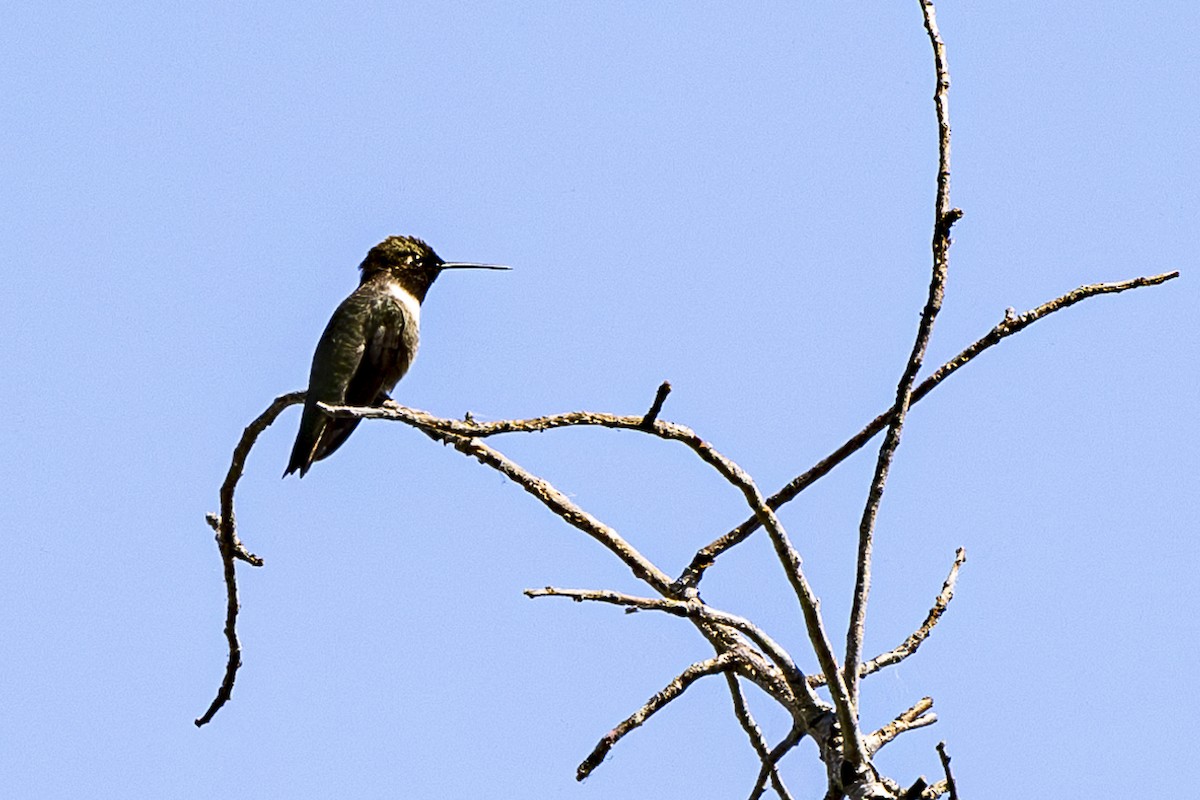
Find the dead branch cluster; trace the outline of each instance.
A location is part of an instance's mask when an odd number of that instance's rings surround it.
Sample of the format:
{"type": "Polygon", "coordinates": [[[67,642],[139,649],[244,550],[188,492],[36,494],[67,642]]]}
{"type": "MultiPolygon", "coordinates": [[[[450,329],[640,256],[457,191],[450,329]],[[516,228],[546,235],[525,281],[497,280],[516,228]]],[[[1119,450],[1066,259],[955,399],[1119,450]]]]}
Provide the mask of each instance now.
{"type": "MultiPolygon", "coordinates": [[[[938,623],[951,600],[966,553],[960,548],[925,620],[899,646],[864,661],[862,651],[877,514],[908,411],[933,389],[985,351],[1041,319],[1091,297],[1164,283],[1179,275],[1175,272],[1083,286],[1019,315],[1009,310],[991,330],[917,383],[944,292],[952,227],[962,214],[949,200],[950,132],[947,102],[949,75],[931,1],[919,0],[934,55],[936,86],[934,97],[939,134],[939,158],[932,242],[932,279],[913,348],[897,385],[895,401],[844,444],[768,497],[744,470],[690,428],[659,419],[671,385],[662,383],[647,414],[629,416],[584,412],[489,422],[445,419],[392,403],[373,408],[321,406],[331,416],[389,420],[405,423],[506,476],[569,525],[601,543],[648,588],[645,597],[607,590],[547,587],[525,591],[530,598],[558,597],[666,613],[688,620],[712,645],[714,656],[688,666],[604,736],[576,769],[580,781],[598,767],[618,742],[705,676],[722,675],[730,693],[734,714],[762,765],[748,792],[755,799],[770,790],[781,798],[792,798],[776,764],[806,736],[815,742],[827,776],[826,798],[932,798],[958,795],[943,744],[937,746],[943,777],[929,785],[923,778],[905,786],[879,773],[872,761],[875,753],[902,734],[934,723],[933,700],[925,696],[876,730],[862,728],[859,712],[860,681],[913,655],[938,623]],[[487,443],[494,436],[580,426],[633,430],[685,446],[739,492],[750,514],[744,522],[700,548],[680,575],[670,575],[637,550],[627,539],[555,488],[487,443]],[[856,582],[844,649],[836,651],[798,552],[775,512],[881,433],[885,431],[860,523],[856,582]],[[763,528],[796,600],[820,673],[804,674],[796,659],[760,624],[702,601],[698,586],[721,556],[763,528]],[[789,713],[792,728],[778,743],[769,743],[748,707],[743,682],[751,682],[789,713]],[[829,700],[817,693],[824,686],[829,700]]],[[[288,405],[304,402],[303,391],[280,396],[245,430],[220,493],[221,512],[208,518],[217,535],[227,587],[226,635],[230,649],[225,678],[210,708],[195,723],[204,726],[230,697],[241,655],[236,629],[238,606],[235,561],[261,566],[262,560],[242,547],[235,525],[233,494],[247,455],[258,437],[288,405]]]]}

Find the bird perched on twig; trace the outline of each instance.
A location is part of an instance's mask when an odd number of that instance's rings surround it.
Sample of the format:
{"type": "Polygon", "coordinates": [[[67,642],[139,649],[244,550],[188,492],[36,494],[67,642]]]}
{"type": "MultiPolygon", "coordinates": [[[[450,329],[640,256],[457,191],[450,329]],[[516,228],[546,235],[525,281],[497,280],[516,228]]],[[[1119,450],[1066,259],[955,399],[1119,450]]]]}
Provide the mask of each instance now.
{"type": "Polygon", "coordinates": [[[414,237],[391,236],[372,248],[361,265],[360,286],[338,306],[319,340],[311,366],[307,396],[298,433],[284,477],[298,470],[302,478],[315,462],[331,455],[349,436],[361,420],[352,418],[331,418],[317,407],[318,402],[334,405],[371,406],[381,405],[412,363],[418,349],[420,308],[431,285],[442,271],[450,269],[510,269],[506,266],[461,262],[444,262],[427,243],[414,237]]]}

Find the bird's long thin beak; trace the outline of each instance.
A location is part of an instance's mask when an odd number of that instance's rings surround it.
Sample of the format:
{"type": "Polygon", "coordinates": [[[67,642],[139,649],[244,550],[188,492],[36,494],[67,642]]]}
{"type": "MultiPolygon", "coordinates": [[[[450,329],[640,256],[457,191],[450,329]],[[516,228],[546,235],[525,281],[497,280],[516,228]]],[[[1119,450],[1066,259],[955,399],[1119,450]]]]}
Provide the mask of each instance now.
{"type": "Polygon", "coordinates": [[[450,269],[476,269],[499,270],[511,270],[511,266],[478,263],[470,262],[448,262],[441,265],[441,270],[450,269]]]}

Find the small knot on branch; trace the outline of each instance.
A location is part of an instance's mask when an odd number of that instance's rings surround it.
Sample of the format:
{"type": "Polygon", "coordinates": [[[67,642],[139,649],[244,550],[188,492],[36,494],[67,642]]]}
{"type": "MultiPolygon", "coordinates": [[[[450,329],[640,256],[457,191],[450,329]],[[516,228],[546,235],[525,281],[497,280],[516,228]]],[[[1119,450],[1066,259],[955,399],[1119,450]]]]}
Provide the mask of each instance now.
{"type": "Polygon", "coordinates": [[[955,207],[944,213],[937,221],[935,228],[935,237],[941,239],[948,239],[953,225],[963,217],[963,211],[959,208],[955,207]]]}
{"type": "MultiPolygon", "coordinates": [[[[256,567],[261,567],[264,563],[263,559],[247,550],[234,534],[230,545],[232,556],[249,564],[256,567]]],[[[216,533],[215,538],[220,549],[224,550],[225,542],[220,529],[221,519],[218,514],[210,512],[205,515],[205,520],[216,533]]]]}

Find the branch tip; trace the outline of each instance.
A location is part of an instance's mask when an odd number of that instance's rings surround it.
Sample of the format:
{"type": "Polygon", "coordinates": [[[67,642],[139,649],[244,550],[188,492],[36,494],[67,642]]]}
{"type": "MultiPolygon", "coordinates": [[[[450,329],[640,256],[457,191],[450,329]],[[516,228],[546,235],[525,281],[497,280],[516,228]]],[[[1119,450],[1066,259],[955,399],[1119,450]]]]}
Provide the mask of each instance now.
{"type": "Polygon", "coordinates": [[[615,744],[626,735],[646,722],[652,715],[683,694],[685,690],[702,677],[727,671],[733,667],[738,657],[736,653],[727,651],[711,658],[691,665],[653,696],[640,708],[601,738],[593,750],[577,768],[576,781],[583,781],[601,764],[615,744]]]}
{"type": "Polygon", "coordinates": [[[950,765],[951,759],[945,749],[945,741],[937,743],[936,748],[943,767],[945,778],[946,791],[948,792],[950,800],[958,800],[957,787],[950,765]]]}
{"type": "Polygon", "coordinates": [[[639,427],[643,429],[649,429],[653,428],[655,422],[664,405],[666,399],[672,389],[671,384],[667,381],[663,381],[658,388],[654,399],[650,408],[645,415],[642,420],[639,427]]]}

